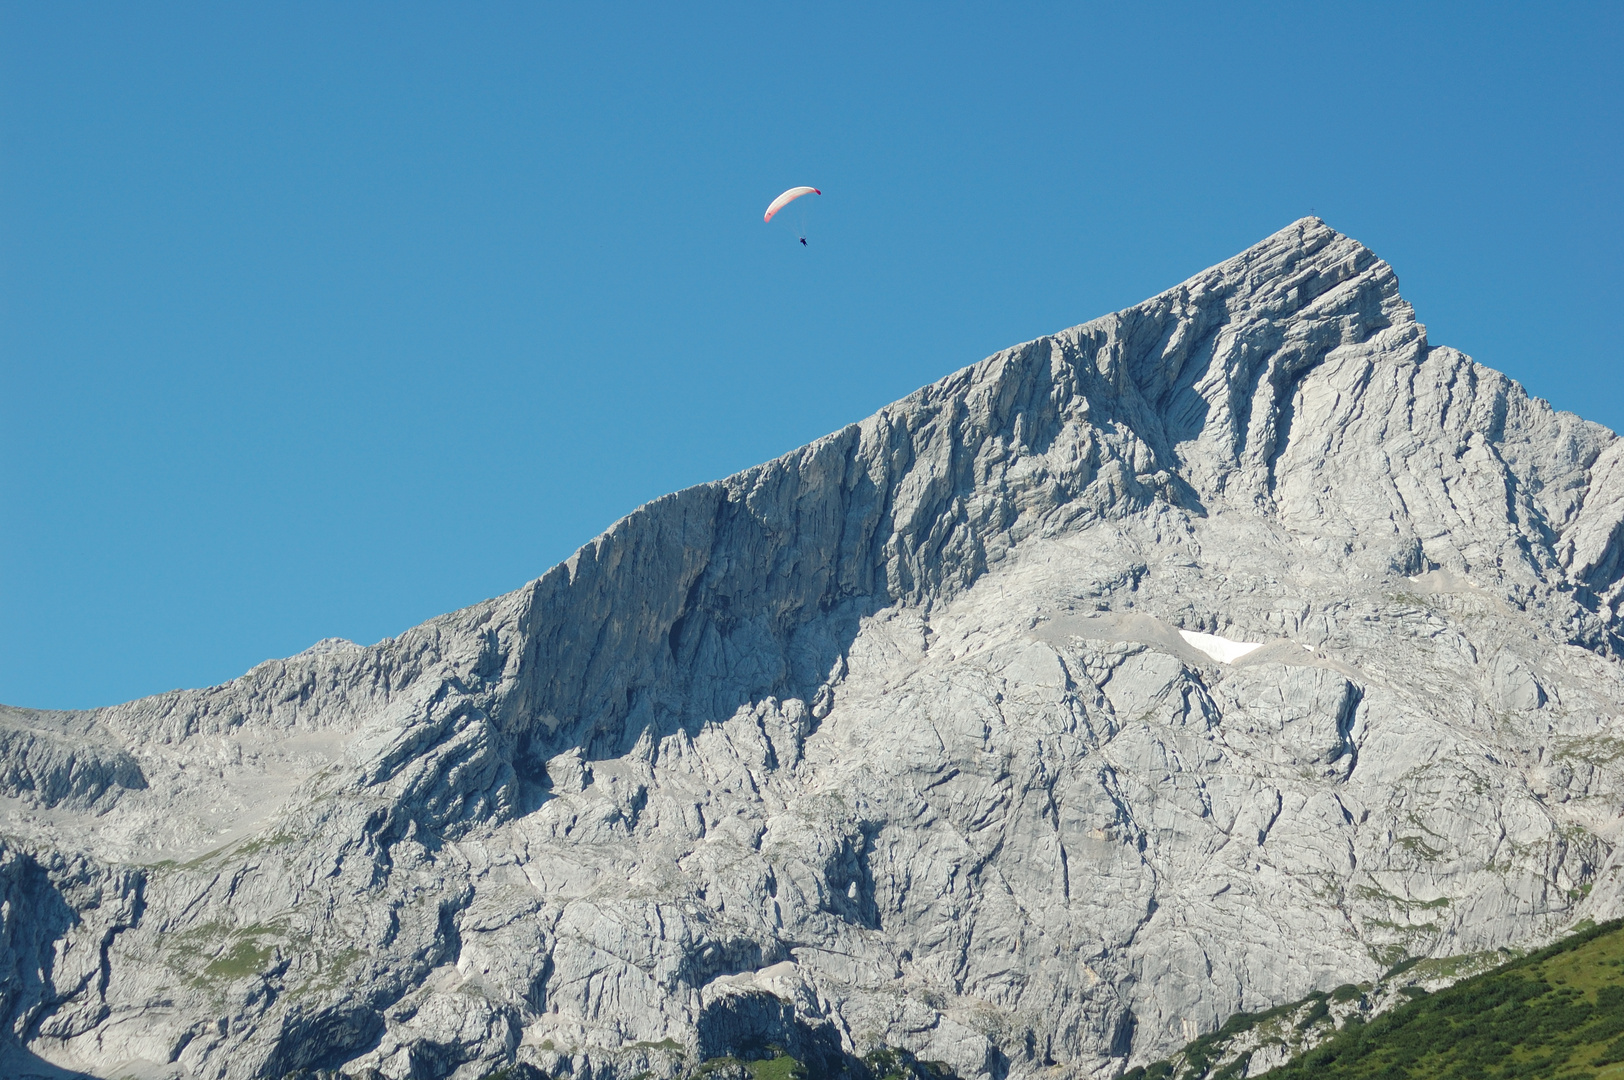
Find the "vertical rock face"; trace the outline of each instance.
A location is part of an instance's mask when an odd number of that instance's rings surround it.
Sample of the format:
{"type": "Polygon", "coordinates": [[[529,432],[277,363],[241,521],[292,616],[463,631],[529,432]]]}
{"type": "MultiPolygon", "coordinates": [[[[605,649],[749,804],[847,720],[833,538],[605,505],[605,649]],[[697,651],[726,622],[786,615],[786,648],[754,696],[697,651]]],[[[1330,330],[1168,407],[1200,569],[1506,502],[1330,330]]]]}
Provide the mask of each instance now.
{"type": "Polygon", "coordinates": [[[528,586],[365,649],[333,640],[225,684],[76,715],[0,711],[0,994],[13,1073],[271,1078],[327,1069],[355,1076],[474,1078],[515,1061],[584,1079],[676,1074],[699,1060],[775,1044],[833,1071],[884,1045],[978,1076],[1109,1076],[1248,1010],[1376,976],[1401,959],[1522,946],[1623,910],[1624,729],[1618,607],[1624,570],[1624,448],[1610,431],[1550,408],[1504,377],[1425,339],[1389,268],[1361,245],[1308,218],[1140,306],[1000,353],[783,459],[649,503],[528,586]]]}

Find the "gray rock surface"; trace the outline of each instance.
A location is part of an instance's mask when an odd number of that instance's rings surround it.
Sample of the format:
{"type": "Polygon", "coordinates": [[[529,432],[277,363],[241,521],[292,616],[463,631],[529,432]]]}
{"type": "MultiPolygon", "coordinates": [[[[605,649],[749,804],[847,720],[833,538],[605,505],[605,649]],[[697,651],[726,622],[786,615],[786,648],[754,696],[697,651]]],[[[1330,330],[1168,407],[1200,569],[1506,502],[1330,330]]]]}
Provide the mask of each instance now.
{"type": "Polygon", "coordinates": [[[779,460],[648,503],[530,585],[366,648],[332,640],[225,684],[78,714],[0,714],[0,994],[13,1074],[249,1078],[335,1070],[350,1076],[475,1078],[514,1062],[586,1080],[678,1075],[699,1061],[772,1042],[831,1068],[883,1044],[949,1063],[964,1077],[1103,1076],[1164,1055],[1230,1016],[1379,975],[1398,960],[1522,946],[1624,910],[1624,667],[1624,442],[1425,337],[1386,263],[1308,218],[1142,305],[1000,353],[779,460]],[[1205,634],[1261,646],[1224,664],[1205,634]]]}
{"type": "Polygon", "coordinates": [[[79,810],[110,807],[124,791],[144,788],[146,783],[137,761],[93,721],[72,713],[53,713],[0,707],[0,793],[46,809],[61,806],[79,810]]]}

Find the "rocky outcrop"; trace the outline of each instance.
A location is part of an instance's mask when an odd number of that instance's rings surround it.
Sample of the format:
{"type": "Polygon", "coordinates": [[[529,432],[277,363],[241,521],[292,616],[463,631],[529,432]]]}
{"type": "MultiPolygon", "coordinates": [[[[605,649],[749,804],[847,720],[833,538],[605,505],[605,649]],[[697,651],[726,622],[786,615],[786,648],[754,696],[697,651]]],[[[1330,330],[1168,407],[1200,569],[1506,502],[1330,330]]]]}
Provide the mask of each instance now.
{"type": "Polygon", "coordinates": [[[1229,1017],[1378,977],[1398,961],[1527,945],[1624,904],[1618,837],[1624,765],[1618,604],[1624,578],[1624,453],[1613,433],[1551,408],[1453,350],[1429,346],[1386,263],[1309,218],[1140,306],[997,354],[783,459],[649,503],[528,586],[367,648],[331,641],[212,689],[177,692],[69,718],[33,714],[16,730],[83,732],[2,746],[13,889],[59,917],[6,926],[3,1004],[22,1060],[99,1075],[480,1077],[507,1064],[585,1079],[680,1074],[702,1059],[782,1047],[833,1072],[886,1045],[971,1076],[1106,1075],[1165,1054],[1229,1017]]]}
{"type": "Polygon", "coordinates": [[[106,736],[94,723],[29,711],[0,707],[0,793],[40,807],[108,808],[123,791],[144,789],[146,781],[135,759],[106,736]]]}

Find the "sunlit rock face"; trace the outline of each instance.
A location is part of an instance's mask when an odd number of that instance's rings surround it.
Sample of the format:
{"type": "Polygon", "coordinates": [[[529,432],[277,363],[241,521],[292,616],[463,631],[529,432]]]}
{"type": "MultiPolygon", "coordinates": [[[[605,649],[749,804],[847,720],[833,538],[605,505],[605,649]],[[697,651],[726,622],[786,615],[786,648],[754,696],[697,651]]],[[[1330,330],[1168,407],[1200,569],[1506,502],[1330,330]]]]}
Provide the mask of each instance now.
{"type": "Polygon", "coordinates": [[[777,1045],[831,1073],[881,1045],[946,1062],[964,1077],[1110,1076],[1247,1011],[1376,976],[1401,959],[1533,944],[1583,919],[1623,915],[1624,679],[1617,655],[1624,556],[1624,443],[1424,336],[1386,263],[1312,218],[1136,307],[997,354],[783,459],[649,503],[531,584],[366,648],[332,640],[220,686],[76,714],[0,712],[0,1009],[10,1028],[6,1074],[279,1078],[290,1074],[474,1078],[511,1064],[584,1080],[678,1076],[705,1059],[777,1045]]]}

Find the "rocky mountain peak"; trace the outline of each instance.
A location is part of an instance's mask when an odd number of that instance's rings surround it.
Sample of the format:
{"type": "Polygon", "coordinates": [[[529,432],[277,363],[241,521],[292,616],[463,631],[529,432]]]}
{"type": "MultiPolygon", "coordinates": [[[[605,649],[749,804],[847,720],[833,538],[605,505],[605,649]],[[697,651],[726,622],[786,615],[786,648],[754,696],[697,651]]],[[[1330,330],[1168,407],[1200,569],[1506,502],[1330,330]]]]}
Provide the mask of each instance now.
{"type": "Polygon", "coordinates": [[[778,460],[649,502],[527,586],[364,648],[332,639],[227,683],[78,714],[0,712],[0,789],[7,797],[0,884],[0,1009],[12,1031],[11,1071],[271,1078],[326,1069],[355,1076],[479,1078],[500,1066],[587,1078],[684,1075],[702,1060],[777,1046],[835,1073],[888,1046],[975,1076],[1113,1075],[1247,1010],[1370,978],[1403,960],[1523,946],[1620,909],[1621,679],[1616,655],[1624,493],[1617,436],[1530,397],[1512,381],[1426,339],[1389,266],[1311,217],[1136,307],[1003,351],[778,460]]]}

